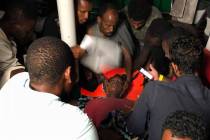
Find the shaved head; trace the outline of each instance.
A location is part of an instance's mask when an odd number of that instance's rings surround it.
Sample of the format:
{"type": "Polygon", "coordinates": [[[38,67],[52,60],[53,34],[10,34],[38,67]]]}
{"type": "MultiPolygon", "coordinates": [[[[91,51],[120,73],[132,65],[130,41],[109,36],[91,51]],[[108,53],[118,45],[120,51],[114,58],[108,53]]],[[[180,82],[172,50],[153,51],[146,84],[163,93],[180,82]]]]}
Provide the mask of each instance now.
{"type": "Polygon", "coordinates": [[[116,30],[116,29],[118,22],[119,17],[117,9],[112,5],[110,4],[105,4],[104,6],[100,8],[98,20],[99,28],[101,32],[104,36],[109,36],[113,35],[116,30]]]}
{"type": "Polygon", "coordinates": [[[71,76],[70,74],[71,78],[72,78],[74,74],[74,60],[73,55],[70,49],[67,44],[60,40],[52,37],[44,37],[35,41],[30,45],[28,50],[27,53],[27,59],[26,57],[27,62],[27,66],[31,82],[34,83],[47,83],[51,85],[55,85],[61,77],[65,70],[70,66],[72,71],[71,76]]]}

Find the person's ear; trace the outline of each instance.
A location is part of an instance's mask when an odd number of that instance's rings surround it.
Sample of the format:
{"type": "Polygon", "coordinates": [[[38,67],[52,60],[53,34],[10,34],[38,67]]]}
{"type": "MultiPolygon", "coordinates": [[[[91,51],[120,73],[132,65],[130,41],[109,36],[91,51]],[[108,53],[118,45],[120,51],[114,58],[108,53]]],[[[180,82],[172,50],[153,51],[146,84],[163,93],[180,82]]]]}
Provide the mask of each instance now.
{"type": "Polygon", "coordinates": [[[101,17],[99,16],[97,16],[97,21],[100,25],[101,21],[101,17]]]}
{"type": "Polygon", "coordinates": [[[109,84],[109,80],[105,78],[103,82],[104,91],[107,92],[108,84],[109,84]]]}
{"type": "Polygon", "coordinates": [[[71,68],[72,67],[68,66],[65,71],[64,73],[64,77],[67,82],[72,83],[71,76],[70,77],[71,73],[71,68]]]}
{"type": "Polygon", "coordinates": [[[173,62],[172,61],[171,65],[176,76],[180,76],[180,71],[177,65],[178,64],[176,64],[173,62]]]}
{"type": "Polygon", "coordinates": [[[168,42],[165,40],[163,40],[162,43],[162,48],[165,54],[165,58],[166,57],[169,59],[171,59],[169,49],[170,49],[169,46],[168,42]]]}

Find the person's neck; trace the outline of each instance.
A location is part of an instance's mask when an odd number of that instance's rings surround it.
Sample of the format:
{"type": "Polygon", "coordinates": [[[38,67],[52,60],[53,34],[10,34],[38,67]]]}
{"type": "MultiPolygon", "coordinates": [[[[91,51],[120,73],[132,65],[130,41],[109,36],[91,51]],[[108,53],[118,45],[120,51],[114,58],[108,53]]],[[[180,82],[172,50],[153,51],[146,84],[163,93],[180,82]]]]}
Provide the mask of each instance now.
{"type": "Polygon", "coordinates": [[[40,84],[30,83],[29,85],[31,89],[39,92],[49,93],[53,94],[57,96],[59,96],[61,92],[60,88],[56,85],[54,86],[47,84],[42,84],[44,83],[40,84]]]}

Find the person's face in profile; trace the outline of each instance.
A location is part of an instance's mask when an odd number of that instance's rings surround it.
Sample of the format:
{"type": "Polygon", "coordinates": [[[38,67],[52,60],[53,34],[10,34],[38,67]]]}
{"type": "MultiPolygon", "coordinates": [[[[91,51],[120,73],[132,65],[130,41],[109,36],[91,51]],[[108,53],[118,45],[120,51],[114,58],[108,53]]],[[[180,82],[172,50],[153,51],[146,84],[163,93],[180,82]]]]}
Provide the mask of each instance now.
{"type": "Polygon", "coordinates": [[[32,20],[27,19],[27,20],[20,21],[19,23],[14,26],[16,26],[16,30],[14,34],[14,36],[15,40],[18,45],[28,45],[26,44],[33,40],[34,31],[35,21],[35,20],[30,19],[32,20]]]}
{"type": "Polygon", "coordinates": [[[180,138],[182,137],[177,137],[172,134],[171,130],[167,129],[165,130],[164,131],[162,136],[162,140],[193,140],[190,138],[186,137],[180,138]]]}
{"type": "Polygon", "coordinates": [[[85,0],[78,0],[79,2],[78,3],[78,7],[77,12],[78,20],[79,24],[83,24],[87,21],[89,17],[89,13],[92,8],[92,4],[89,2],[85,0]]]}

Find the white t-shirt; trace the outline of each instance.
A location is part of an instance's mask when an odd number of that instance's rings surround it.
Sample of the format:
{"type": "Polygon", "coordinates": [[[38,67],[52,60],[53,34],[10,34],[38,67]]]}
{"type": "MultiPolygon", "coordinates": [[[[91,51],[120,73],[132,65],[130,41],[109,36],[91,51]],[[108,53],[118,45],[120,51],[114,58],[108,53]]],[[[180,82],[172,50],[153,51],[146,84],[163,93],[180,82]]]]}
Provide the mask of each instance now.
{"type": "Polygon", "coordinates": [[[27,72],[23,72],[12,77],[3,87],[0,92],[0,140],[97,140],[98,138],[96,130],[93,124],[85,114],[78,108],[69,104],[60,101],[58,97],[50,93],[37,92],[29,88],[29,76],[27,72]]]}

